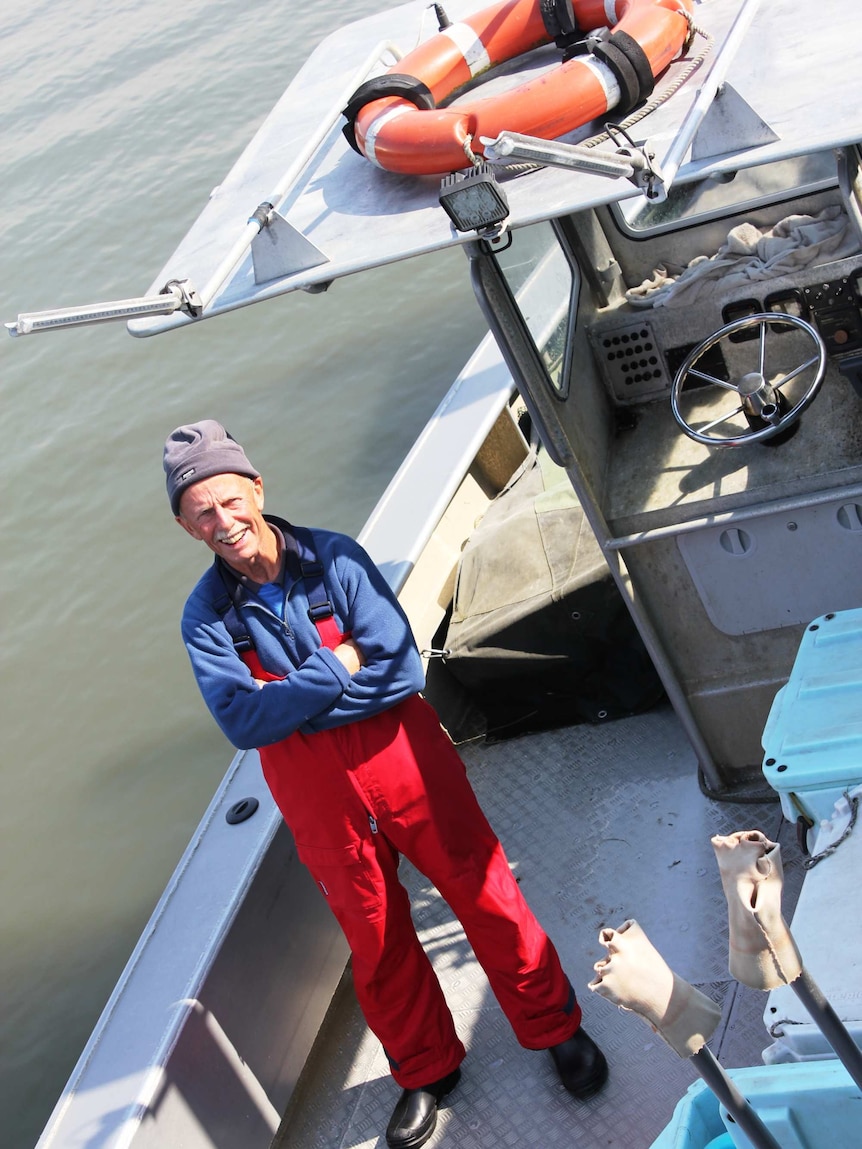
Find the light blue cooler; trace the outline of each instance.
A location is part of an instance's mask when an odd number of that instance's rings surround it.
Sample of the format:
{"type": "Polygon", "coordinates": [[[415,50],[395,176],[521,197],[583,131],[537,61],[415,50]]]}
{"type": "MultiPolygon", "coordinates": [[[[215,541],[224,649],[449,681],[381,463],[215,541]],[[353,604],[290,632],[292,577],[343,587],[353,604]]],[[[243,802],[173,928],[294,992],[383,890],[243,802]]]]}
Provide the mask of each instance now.
{"type": "Polygon", "coordinates": [[[822,820],[830,818],[835,801],[849,788],[862,781],[862,608],[823,615],[809,624],[801,641],[790,678],[774,699],[761,739],[765,753],[762,770],[768,783],[779,793],[783,815],[790,821],[816,830],[822,820]]]}
{"type": "MultiPolygon", "coordinates": [[[[862,1097],[843,1065],[837,1060],[733,1069],[727,1072],[783,1149],[847,1149],[862,1144],[862,1097]]],[[[677,1104],[672,1120],[652,1144],[651,1149],[750,1149],[750,1142],[734,1123],[703,1081],[696,1081],[677,1104]]]]}

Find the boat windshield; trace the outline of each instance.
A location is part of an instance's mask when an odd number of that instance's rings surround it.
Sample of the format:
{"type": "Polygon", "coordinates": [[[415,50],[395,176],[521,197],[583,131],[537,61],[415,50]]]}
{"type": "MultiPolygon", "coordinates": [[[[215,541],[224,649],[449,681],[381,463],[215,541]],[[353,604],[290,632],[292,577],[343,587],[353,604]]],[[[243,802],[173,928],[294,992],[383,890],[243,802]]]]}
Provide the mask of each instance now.
{"type": "Polygon", "coordinates": [[[568,388],[569,372],[567,368],[571,345],[570,334],[576,309],[581,277],[576,266],[568,257],[551,222],[543,222],[519,229],[512,234],[510,247],[496,254],[497,261],[519,310],[539,352],[552,388],[557,395],[564,398],[568,388]]]}
{"type": "Polygon", "coordinates": [[[791,158],[739,170],[719,173],[695,182],[672,186],[665,201],[657,204],[640,196],[612,204],[612,211],[622,230],[636,237],[653,235],[756,207],[761,204],[799,196],[835,186],[838,182],[834,152],[830,150],[791,158]]]}

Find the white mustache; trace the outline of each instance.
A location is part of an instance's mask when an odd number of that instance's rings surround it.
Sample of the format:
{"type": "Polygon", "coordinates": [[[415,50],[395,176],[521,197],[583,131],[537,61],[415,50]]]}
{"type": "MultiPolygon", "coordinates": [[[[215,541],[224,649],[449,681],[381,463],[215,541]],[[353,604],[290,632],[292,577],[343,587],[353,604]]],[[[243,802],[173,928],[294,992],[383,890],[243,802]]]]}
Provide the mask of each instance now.
{"type": "Polygon", "coordinates": [[[216,543],[232,543],[238,541],[241,536],[247,531],[248,527],[241,527],[231,532],[218,532],[215,536],[216,543]]]}

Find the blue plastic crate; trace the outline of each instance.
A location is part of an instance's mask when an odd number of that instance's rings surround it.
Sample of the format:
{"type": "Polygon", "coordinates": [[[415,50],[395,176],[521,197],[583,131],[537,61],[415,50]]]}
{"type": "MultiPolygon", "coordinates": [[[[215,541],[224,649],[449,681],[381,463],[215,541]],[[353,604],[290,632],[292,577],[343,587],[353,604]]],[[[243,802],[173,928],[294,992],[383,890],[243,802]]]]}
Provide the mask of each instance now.
{"type": "Polygon", "coordinates": [[[862,608],[828,614],[815,619],[804,632],[789,680],[775,698],[761,738],[765,753],[762,770],[767,781],[779,794],[784,815],[795,823],[802,815],[816,826],[831,814],[834,803],[846,789],[862,781],[862,608]]]}

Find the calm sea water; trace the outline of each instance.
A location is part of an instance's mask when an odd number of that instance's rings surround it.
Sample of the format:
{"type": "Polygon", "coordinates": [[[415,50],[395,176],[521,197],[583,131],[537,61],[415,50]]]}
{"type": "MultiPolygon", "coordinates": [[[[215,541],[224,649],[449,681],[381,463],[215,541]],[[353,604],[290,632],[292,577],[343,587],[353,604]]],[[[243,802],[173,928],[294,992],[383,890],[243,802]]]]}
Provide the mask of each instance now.
{"type": "MultiPolygon", "coordinates": [[[[212,415],[228,426],[266,476],[269,509],[338,529],[357,532],[417,433],[483,332],[460,252],[338,283],[326,296],[289,297],[147,342],[131,339],[121,326],[0,340],[2,564],[0,884],[0,1128],[6,1149],[31,1149],[121,969],[232,754],[197,696],[178,633],[180,605],[207,556],[172,523],[164,492],[160,450],[167,432],[180,423],[212,415]]],[[[0,320],[13,320],[19,311],[135,295],[144,291],[311,49],[324,37],[335,9],[298,0],[147,0],[32,0],[0,10],[0,259],[0,320]]],[[[374,0],[344,0],[335,16],[344,24],[378,8],[374,0]]]]}

